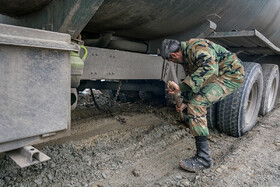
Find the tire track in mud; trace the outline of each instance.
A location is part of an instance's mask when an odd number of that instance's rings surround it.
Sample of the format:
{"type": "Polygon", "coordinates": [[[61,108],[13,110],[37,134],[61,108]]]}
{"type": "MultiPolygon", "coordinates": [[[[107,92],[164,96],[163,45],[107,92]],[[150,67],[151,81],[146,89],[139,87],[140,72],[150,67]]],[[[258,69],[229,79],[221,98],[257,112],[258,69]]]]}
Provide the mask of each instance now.
{"type": "MultiPolygon", "coordinates": [[[[177,126],[166,122],[162,124],[154,125],[143,131],[134,128],[131,137],[136,137],[136,139],[130,141],[130,146],[123,149],[122,147],[121,150],[126,152],[118,156],[128,160],[118,173],[114,173],[107,178],[93,183],[94,185],[101,184],[105,186],[153,186],[157,185],[161,186],[165,184],[167,186],[176,184],[195,182],[197,174],[188,173],[180,169],[178,163],[180,159],[191,157],[195,154],[195,150],[194,139],[187,129],[181,129],[177,126]],[[137,176],[133,175],[134,170],[138,172],[137,176]]],[[[221,155],[232,150],[232,146],[230,143],[228,146],[224,143],[220,143],[224,146],[218,145],[219,152],[215,148],[214,151],[217,155],[221,155]]],[[[223,156],[220,158],[215,158],[216,165],[223,161],[223,156]]],[[[210,142],[210,146],[215,143],[210,142]]],[[[212,137],[213,140],[216,137],[212,137]]]]}
{"type": "Polygon", "coordinates": [[[94,185],[99,183],[105,186],[138,186],[154,185],[164,183],[168,184],[181,179],[173,178],[172,172],[178,173],[184,177],[193,176],[179,169],[178,162],[181,158],[193,156],[194,152],[194,140],[186,129],[173,124],[174,118],[167,118],[171,116],[176,116],[176,113],[168,114],[172,108],[157,108],[145,113],[119,113],[126,120],[126,124],[120,124],[114,117],[103,119],[90,117],[73,122],[73,128],[72,137],[68,137],[63,141],[59,141],[48,144],[44,146],[42,151],[53,158],[51,161],[27,168],[19,169],[7,158],[2,163],[5,173],[3,177],[5,184],[12,184],[16,186],[18,179],[24,185],[33,185],[39,183],[43,186],[47,186],[47,184],[58,185],[94,185]],[[21,176],[16,180],[9,176],[15,172],[21,176]],[[139,176],[135,177],[132,172],[139,169],[139,176]],[[169,176],[169,180],[164,178],[169,176]],[[13,166],[9,169],[9,165],[13,166]],[[13,173],[10,169],[13,168],[13,173]],[[12,179],[7,181],[6,179],[12,179]]]}
{"type": "Polygon", "coordinates": [[[212,156],[214,160],[214,165],[211,169],[196,173],[185,172],[179,168],[178,163],[180,159],[191,157],[195,154],[195,147],[194,140],[188,129],[179,127],[184,124],[176,122],[177,116],[174,107],[154,107],[141,104],[131,109],[125,105],[124,109],[110,116],[102,115],[98,116],[86,115],[82,118],[73,120],[73,127],[72,136],[63,140],[42,145],[42,151],[53,158],[50,161],[26,168],[20,169],[6,156],[0,160],[0,186],[74,186],[182,186],[236,186],[241,185],[245,186],[256,185],[279,184],[279,161],[274,153],[279,153],[280,148],[274,145],[272,153],[267,152],[271,143],[280,143],[280,139],[275,138],[279,132],[278,118],[280,109],[275,110],[269,117],[262,119],[258,126],[241,138],[235,138],[224,135],[216,131],[210,131],[209,142],[212,156]],[[118,116],[125,120],[125,123],[120,123],[118,116]],[[262,159],[271,159],[262,163],[262,159]],[[251,154],[259,155],[251,158],[251,154]],[[262,177],[261,172],[266,172],[262,177]],[[269,136],[266,140],[263,136],[269,136]],[[258,152],[261,147],[262,151],[258,152]]]}

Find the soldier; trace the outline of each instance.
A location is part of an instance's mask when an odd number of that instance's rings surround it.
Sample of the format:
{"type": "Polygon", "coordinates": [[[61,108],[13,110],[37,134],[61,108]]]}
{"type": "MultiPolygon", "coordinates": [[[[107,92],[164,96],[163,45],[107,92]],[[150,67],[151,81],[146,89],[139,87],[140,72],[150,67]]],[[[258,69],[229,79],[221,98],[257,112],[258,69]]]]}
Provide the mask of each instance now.
{"type": "Polygon", "coordinates": [[[240,61],[235,54],[227,50],[223,47],[208,40],[204,39],[191,39],[186,42],[180,42],[176,40],[166,39],[162,43],[162,48],[161,52],[162,58],[172,62],[182,64],[187,75],[183,82],[178,85],[172,81],[169,88],[168,86],[169,93],[173,94],[176,91],[181,91],[183,98],[183,102],[181,106],[176,108],[177,111],[183,111],[186,107],[186,113],[185,118],[191,132],[195,136],[196,150],[197,148],[196,154],[194,157],[180,161],[180,166],[187,171],[195,172],[206,168],[210,168],[213,162],[210,153],[207,138],[209,131],[207,127],[206,110],[207,107],[216,102],[221,100],[240,87],[245,78],[244,69],[240,61]]]}

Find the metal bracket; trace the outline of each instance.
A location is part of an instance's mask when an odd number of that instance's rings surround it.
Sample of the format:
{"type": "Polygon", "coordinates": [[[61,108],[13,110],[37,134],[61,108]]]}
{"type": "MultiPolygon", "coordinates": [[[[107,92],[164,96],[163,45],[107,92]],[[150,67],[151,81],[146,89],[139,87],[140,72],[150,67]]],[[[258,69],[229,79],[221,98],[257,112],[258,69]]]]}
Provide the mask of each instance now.
{"type": "Polygon", "coordinates": [[[213,22],[211,20],[207,20],[207,22],[203,25],[201,26],[202,28],[205,27],[206,24],[206,28],[204,28],[203,32],[202,32],[195,38],[204,38],[211,34],[217,27],[217,25],[213,22]]]}
{"type": "Polygon", "coordinates": [[[208,39],[224,46],[234,53],[236,53],[241,60],[249,62],[268,63],[278,64],[280,56],[280,48],[274,44],[262,34],[258,30],[252,29],[254,30],[246,30],[226,32],[217,32],[213,33],[207,37],[208,39]]]}
{"type": "Polygon", "coordinates": [[[179,41],[185,41],[190,39],[191,38],[205,38],[213,32],[214,32],[217,27],[216,23],[208,19],[206,20],[194,27],[190,30],[174,35],[168,37],[171,38],[173,38],[178,40],[179,41]]]}
{"type": "Polygon", "coordinates": [[[178,67],[177,64],[171,63],[167,61],[165,64],[165,65],[163,69],[162,79],[166,84],[169,81],[173,81],[178,84],[179,82],[177,70],[178,67]]]}
{"type": "Polygon", "coordinates": [[[49,160],[50,160],[50,157],[49,157],[35,148],[31,146],[27,146],[25,147],[7,152],[6,153],[13,161],[22,168],[25,167],[42,162],[49,160]]]}

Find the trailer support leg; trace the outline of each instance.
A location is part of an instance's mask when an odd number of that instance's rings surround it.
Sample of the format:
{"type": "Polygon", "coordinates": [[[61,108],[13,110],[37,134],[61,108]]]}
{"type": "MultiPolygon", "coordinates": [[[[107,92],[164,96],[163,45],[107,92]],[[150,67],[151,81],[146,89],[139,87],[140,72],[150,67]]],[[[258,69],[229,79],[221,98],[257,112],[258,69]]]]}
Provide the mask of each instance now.
{"type": "Polygon", "coordinates": [[[7,152],[6,153],[12,160],[16,162],[16,164],[20,166],[21,168],[25,167],[42,162],[49,160],[50,160],[50,157],[49,157],[35,148],[31,146],[27,146],[25,147],[7,152]]]}

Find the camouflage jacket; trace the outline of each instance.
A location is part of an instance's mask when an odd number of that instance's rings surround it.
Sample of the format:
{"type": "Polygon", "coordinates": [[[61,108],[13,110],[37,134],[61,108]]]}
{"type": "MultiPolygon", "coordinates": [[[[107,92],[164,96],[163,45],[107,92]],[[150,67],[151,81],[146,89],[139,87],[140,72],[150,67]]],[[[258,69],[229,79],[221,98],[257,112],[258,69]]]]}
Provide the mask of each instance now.
{"type": "Polygon", "coordinates": [[[198,93],[201,88],[216,79],[224,80],[225,79],[237,83],[243,83],[245,75],[244,69],[240,61],[235,54],[227,50],[223,47],[208,40],[204,39],[191,39],[186,42],[181,42],[181,47],[183,52],[184,60],[183,66],[187,76],[179,86],[182,92],[188,91],[192,91],[194,93],[198,93]]]}

